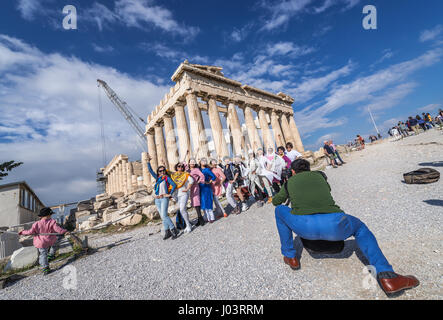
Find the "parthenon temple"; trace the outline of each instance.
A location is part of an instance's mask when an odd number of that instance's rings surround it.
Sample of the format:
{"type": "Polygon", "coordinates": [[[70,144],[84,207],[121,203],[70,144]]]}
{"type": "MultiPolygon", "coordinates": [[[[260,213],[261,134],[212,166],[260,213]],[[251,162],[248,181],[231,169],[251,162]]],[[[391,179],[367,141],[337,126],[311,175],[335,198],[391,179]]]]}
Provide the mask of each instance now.
{"type": "MultiPolygon", "coordinates": [[[[300,135],[295,123],[292,105],[295,99],[281,92],[274,94],[225,77],[221,71],[222,67],[191,64],[185,59],[170,78],[176,83],[148,116],[145,134],[152,167],[155,171],[159,165],[164,165],[172,171],[178,161],[187,161],[191,157],[200,158],[207,157],[221,159],[225,156],[236,155],[247,156],[248,149],[256,150],[262,147],[265,151],[270,147],[284,146],[288,142],[292,142],[296,150],[303,154],[304,149],[300,135]],[[205,128],[202,111],[206,111],[209,119],[209,129],[205,128]],[[226,118],[226,129],[223,129],[220,113],[226,118]],[[244,119],[243,125],[239,122],[244,119]],[[257,115],[255,119],[253,113],[257,115]]],[[[130,193],[137,184],[137,175],[134,182],[134,171],[126,155],[117,155],[104,169],[103,173],[106,178],[106,193],[123,192],[130,193]]],[[[142,172],[139,179],[145,187],[151,186],[151,178],[147,168],[147,154],[142,152],[142,172]]]]}

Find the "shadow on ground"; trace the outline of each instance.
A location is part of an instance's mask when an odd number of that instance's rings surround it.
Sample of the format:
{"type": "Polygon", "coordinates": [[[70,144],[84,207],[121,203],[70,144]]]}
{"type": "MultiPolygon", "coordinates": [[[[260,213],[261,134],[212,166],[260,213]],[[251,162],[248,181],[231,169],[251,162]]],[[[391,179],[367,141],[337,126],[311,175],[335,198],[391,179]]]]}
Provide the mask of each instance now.
{"type": "Polygon", "coordinates": [[[443,206],[443,200],[431,199],[429,200],[424,200],[422,201],[430,205],[437,206],[443,206]]]}
{"type": "Polygon", "coordinates": [[[433,162],[428,162],[420,163],[417,165],[424,166],[428,166],[439,167],[443,167],[443,161],[435,161],[433,162]]]}
{"type": "MultiPolygon", "coordinates": [[[[311,251],[306,250],[312,258],[317,259],[345,259],[351,257],[354,252],[360,261],[365,265],[369,265],[369,262],[360,250],[357,245],[355,240],[345,240],[345,245],[343,249],[340,253],[334,254],[325,254],[315,253],[311,251]]],[[[299,236],[297,236],[294,241],[294,245],[297,253],[297,257],[300,261],[303,253],[304,247],[302,242],[299,236]]]]}
{"type": "Polygon", "coordinates": [[[110,249],[116,246],[131,242],[134,240],[129,240],[133,238],[131,237],[127,237],[129,238],[122,239],[112,243],[99,247],[93,249],[92,252],[95,252],[105,248],[108,249],[110,249]]]}

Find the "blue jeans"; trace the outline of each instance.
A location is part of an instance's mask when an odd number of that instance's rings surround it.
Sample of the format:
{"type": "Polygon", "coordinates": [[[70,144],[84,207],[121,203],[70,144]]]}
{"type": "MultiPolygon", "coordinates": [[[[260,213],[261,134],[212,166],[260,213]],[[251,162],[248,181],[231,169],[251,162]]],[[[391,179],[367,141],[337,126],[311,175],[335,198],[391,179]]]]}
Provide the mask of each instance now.
{"type": "Polygon", "coordinates": [[[335,151],[335,154],[337,157],[341,162],[343,165],[344,162],[341,158],[339,152],[337,151],[335,151]]]}
{"type": "Polygon", "coordinates": [[[169,229],[171,230],[175,228],[175,227],[172,221],[168,215],[168,212],[169,198],[162,198],[160,199],[155,199],[155,205],[156,205],[163,223],[163,224],[165,231],[169,229]]]}
{"type": "Polygon", "coordinates": [[[51,255],[55,256],[56,250],[57,250],[57,246],[55,245],[49,248],[38,248],[39,254],[39,263],[40,265],[43,269],[49,267],[48,256],[48,251],[50,256],[51,255]]]}
{"type": "Polygon", "coordinates": [[[390,265],[380,249],[374,236],[364,223],[357,218],[342,212],[336,213],[305,215],[297,215],[290,213],[291,209],[288,206],[278,205],[275,210],[276,223],[280,238],[281,244],[281,251],[283,255],[289,258],[295,258],[296,254],[292,232],[303,238],[310,240],[324,240],[335,241],[344,240],[352,236],[354,236],[358,246],[371,265],[375,267],[377,272],[393,271],[392,265],[390,265]]]}

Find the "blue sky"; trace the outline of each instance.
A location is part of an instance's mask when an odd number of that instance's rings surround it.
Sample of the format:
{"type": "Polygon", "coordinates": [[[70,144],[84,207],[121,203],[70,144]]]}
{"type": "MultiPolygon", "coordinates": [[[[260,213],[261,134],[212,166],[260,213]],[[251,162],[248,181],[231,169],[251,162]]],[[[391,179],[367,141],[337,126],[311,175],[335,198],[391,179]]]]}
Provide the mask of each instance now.
{"type": "MultiPolygon", "coordinates": [[[[222,66],[225,76],[275,93],[282,91],[294,97],[295,119],[307,149],[317,150],[325,138],[332,138],[338,143],[345,143],[359,134],[366,136],[375,132],[366,109],[369,105],[383,136],[394,122],[424,111],[434,112],[443,107],[442,73],[443,40],[442,1],[428,0],[424,6],[422,1],[303,0],[269,1],[99,0],[95,1],[20,0],[2,1],[0,27],[0,161],[14,159],[26,163],[11,173],[5,182],[26,180],[47,205],[89,198],[96,193],[95,172],[102,165],[98,113],[98,93],[94,79],[102,78],[139,114],[146,118],[173,84],[169,78],[184,58],[193,63],[222,66]],[[364,30],[362,26],[363,8],[367,3],[377,7],[377,30],[364,30]],[[62,8],[69,3],[77,8],[77,30],[64,30],[62,8]]],[[[131,128],[102,94],[105,111],[105,128],[108,160],[116,153],[126,153],[133,160],[140,160],[140,151],[131,128]]]]}

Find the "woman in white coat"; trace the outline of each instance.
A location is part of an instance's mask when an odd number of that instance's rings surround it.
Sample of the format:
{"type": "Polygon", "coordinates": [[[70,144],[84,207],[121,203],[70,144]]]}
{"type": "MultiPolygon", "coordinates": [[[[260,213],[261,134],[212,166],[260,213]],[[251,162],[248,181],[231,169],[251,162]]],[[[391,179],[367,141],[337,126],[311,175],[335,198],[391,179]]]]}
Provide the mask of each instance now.
{"type": "Polygon", "coordinates": [[[180,212],[186,224],[186,228],[184,233],[188,233],[192,231],[192,226],[189,220],[189,216],[187,210],[187,203],[189,196],[189,191],[194,182],[194,180],[189,173],[185,171],[185,165],[182,163],[177,163],[175,166],[175,172],[171,174],[172,180],[176,183],[177,187],[173,195],[173,196],[178,203],[180,212]]]}

